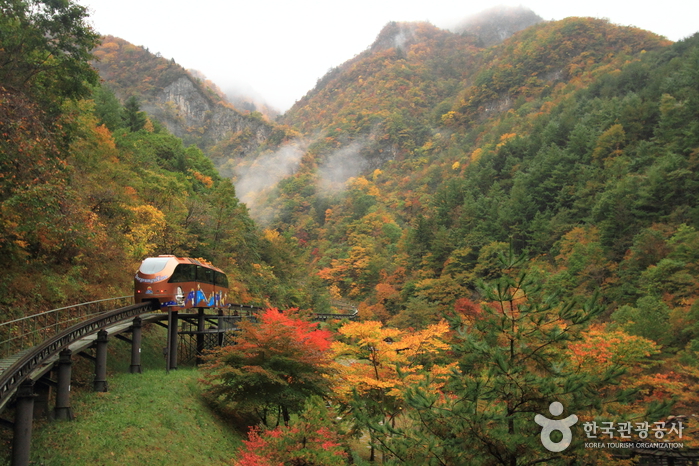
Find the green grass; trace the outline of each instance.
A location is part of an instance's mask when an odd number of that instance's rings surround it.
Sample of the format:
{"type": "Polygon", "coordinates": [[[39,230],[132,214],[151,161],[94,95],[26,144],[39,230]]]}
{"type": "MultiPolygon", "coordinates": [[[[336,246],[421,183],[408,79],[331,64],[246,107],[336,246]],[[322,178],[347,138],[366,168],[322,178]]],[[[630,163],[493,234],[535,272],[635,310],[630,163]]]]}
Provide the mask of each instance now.
{"type": "Polygon", "coordinates": [[[74,421],[48,423],[35,431],[32,449],[32,460],[37,464],[50,465],[173,465],[230,465],[240,444],[240,437],[214,415],[201,400],[197,383],[198,371],[186,367],[166,374],[164,370],[149,370],[141,374],[117,374],[110,380],[110,391],[105,393],[84,393],[73,401],[74,421]]]}

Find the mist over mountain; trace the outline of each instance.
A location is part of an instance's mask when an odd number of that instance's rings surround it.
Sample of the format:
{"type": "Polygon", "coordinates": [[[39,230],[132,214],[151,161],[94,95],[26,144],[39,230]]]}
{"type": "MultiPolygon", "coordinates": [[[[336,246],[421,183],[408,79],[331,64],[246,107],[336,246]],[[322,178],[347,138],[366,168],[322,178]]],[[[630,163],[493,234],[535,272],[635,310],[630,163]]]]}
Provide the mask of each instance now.
{"type": "Polygon", "coordinates": [[[232,86],[228,85],[224,90],[227,101],[234,105],[238,109],[242,111],[253,112],[259,112],[269,120],[273,121],[280,115],[280,111],[272,107],[265,101],[264,97],[248,86],[232,86]]]}
{"type": "MultiPolygon", "coordinates": [[[[374,42],[356,57],[327,72],[308,93],[276,121],[260,118],[259,104],[269,117],[274,114],[260,101],[240,94],[232,98],[197,72],[184,72],[173,62],[149,56],[154,65],[133,81],[152,85],[143,89],[131,88],[113,65],[120,62],[105,55],[120,40],[108,39],[109,44],[98,49],[100,72],[123,99],[131,92],[144,97],[144,108],[176,134],[202,147],[223,175],[233,178],[256,219],[273,224],[281,193],[276,184],[288,177],[302,177],[314,190],[341,193],[346,180],[383,167],[388,162],[401,161],[434,152],[435,148],[451,145],[445,141],[477,122],[483,122],[528,103],[570,79],[585,80],[597,59],[612,63],[623,50],[652,49],[662,43],[653,34],[615,26],[599,20],[569,20],[548,24],[528,8],[498,7],[463,20],[453,33],[426,23],[389,23],[379,32],[374,42]],[[273,162],[288,159],[294,153],[293,164],[273,162]],[[596,34],[603,39],[588,40],[596,34]],[[569,42],[577,34],[577,43],[569,42]]],[[[135,50],[134,46],[123,44],[122,49],[135,50]]]]}
{"type": "Polygon", "coordinates": [[[541,22],[545,20],[531,10],[523,6],[512,7],[506,6],[497,6],[465,19],[452,28],[452,31],[463,34],[471,34],[478,37],[482,45],[486,47],[497,44],[512,36],[514,33],[541,22]]]}

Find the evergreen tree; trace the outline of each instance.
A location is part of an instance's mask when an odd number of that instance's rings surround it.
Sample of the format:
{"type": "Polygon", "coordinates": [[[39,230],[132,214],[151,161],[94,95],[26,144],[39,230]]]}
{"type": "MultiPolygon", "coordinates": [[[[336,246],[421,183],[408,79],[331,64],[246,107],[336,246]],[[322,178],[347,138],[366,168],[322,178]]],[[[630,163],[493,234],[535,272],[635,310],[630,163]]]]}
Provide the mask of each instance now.
{"type": "Polygon", "coordinates": [[[124,109],[122,118],[124,122],[124,124],[130,131],[135,132],[143,129],[146,123],[147,119],[145,112],[140,111],[140,104],[138,98],[135,96],[130,96],[124,104],[124,109]]]}

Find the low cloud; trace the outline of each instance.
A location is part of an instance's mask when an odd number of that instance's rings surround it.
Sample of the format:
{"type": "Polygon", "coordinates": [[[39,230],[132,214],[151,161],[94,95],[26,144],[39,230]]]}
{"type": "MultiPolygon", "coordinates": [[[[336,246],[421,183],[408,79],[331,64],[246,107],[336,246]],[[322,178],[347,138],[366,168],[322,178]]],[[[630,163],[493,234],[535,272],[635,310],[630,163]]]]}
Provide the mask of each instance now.
{"type": "MultiPolygon", "coordinates": [[[[275,208],[267,198],[270,191],[283,179],[293,175],[298,171],[302,159],[310,143],[309,141],[299,139],[285,145],[275,152],[262,155],[252,161],[239,163],[233,170],[235,174],[234,181],[238,198],[247,205],[251,215],[256,221],[264,225],[269,224],[274,218],[276,214],[275,208]]],[[[370,164],[362,153],[368,143],[365,139],[351,143],[333,152],[320,164],[316,173],[317,177],[316,189],[318,194],[327,196],[339,193],[346,189],[346,182],[351,178],[356,177],[369,168],[370,164]]]]}
{"type": "Polygon", "coordinates": [[[259,196],[273,187],[284,178],[294,174],[297,170],[306,148],[305,141],[297,140],[283,146],[275,152],[261,155],[249,165],[240,165],[235,168],[235,175],[234,182],[238,198],[247,205],[253,218],[265,224],[269,216],[264,210],[263,201],[259,196]]]}
{"type": "Polygon", "coordinates": [[[406,27],[402,25],[401,26],[398,33],[394,36],[393,40],[393,44],[396,49],[403,51],[405,50],[405,47],[408,41],[414,37],[414,32],[412,27],[406,27]]]}
{"type": "Polygon", "coordinates": [[[320,193],[329,194],[340,192],[344,190],[346,181],[351,178],[357,176],[368,167],[368,163],[365,157],[361,153],[366,143],[356,141],[334,152],[328,156],[324,163],[319,166],[318,173],[318,189],[320,193]]]}

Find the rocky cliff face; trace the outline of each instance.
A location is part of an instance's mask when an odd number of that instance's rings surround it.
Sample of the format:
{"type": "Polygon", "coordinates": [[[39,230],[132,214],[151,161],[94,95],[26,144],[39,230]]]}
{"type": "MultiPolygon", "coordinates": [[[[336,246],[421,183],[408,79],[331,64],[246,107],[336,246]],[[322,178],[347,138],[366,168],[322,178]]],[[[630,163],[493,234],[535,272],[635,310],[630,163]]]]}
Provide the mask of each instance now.
{"type": "Polygon", "coordinates": [[[274,133],[277,143],[284,139],[284,131],[258,113],[239,111],[205,81],[197,77],[174,62],[153,54],[143,47],[137,46],[117,37],[105,36],[101,45],[93,52],[97,59],[94,63],[102,78],[114,91],[120,99],[125,100],[134,95],[138,97],[143,110],[188,144],[196,144],[219,166],[233,158],[237,159],[256,153],[274,133]]]}
{"type": "Polygon", "coordinates": [[[187,127],[204,126],[207,124],[207,116],[210,116],[213,106],[200,92],[188,77],[181,77],[166,87],[157,95],[157,99],[154,106],[146,110],[154,113],[158,111],[158,107],[163,107],[169,111],[164,121],[170,131],[180,136],[185,136],[187,127]]]}
{"type": "Polygon", "coordinates": [[[189,143],[195,143],[204,150],[242,133],[246,134],[247,147],[243,148],[244,152],[254,151],[257,147],[269,138],[274,129],[272,124],[255,115],[244,115],[223,102],[217,102],[206,94],[206,89],[199,86],[190,76],[182,76],[156,93],[148,102],[144,102],[143,109],[167,127],[169,131],[189,143]]]}

